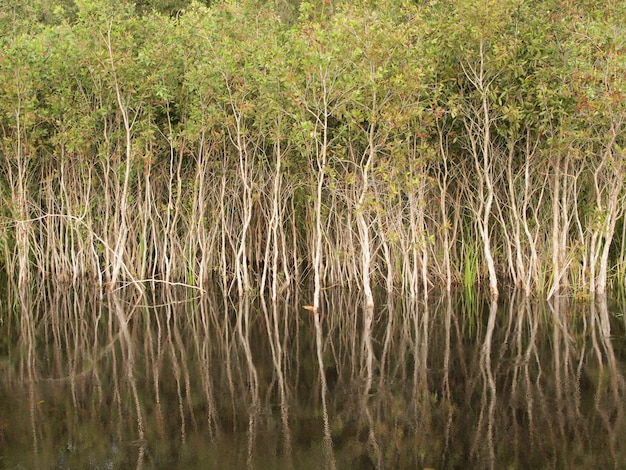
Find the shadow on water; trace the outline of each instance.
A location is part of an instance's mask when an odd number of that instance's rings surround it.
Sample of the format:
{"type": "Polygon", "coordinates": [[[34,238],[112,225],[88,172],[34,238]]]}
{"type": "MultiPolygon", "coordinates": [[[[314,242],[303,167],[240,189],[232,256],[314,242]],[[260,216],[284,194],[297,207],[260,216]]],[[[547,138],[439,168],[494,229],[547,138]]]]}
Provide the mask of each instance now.
{"type": "Polygon", "coordinates": [[[218,292],[199,298],[189,291],[163,290],[136,297],[84,291],[10,295],[3,304],[0,361],[0,468],[254,468],[258,469],[477,468],[626,468],[624,405],[626,348],[624,317],[603,298],[581,304],[562,298],[542,303],[513,293],[497,304],[478,295],[470,307],[462,296],[437,298],[429,301],[381,297],[373,310],[361,298],[342,291],[327,291],[319,312],[304,310],[298,293],[290,293],[277,304],[259,299],[228,300],[218,292]]]}

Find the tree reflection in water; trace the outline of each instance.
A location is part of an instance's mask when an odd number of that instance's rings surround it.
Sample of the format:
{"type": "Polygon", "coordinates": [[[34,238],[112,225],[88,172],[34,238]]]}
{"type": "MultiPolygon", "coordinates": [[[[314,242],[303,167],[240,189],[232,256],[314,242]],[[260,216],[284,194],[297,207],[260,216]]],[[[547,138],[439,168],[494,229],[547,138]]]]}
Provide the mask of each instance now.
{"type": "Polygon", "coordinates": [[[4,379],[0,387],[0,447],[3,466],[97,468],[431,468],[626,468],[626,445],[624,441],[625,353],[624,325],[605,297],[582,303],[559,297],[542,303],[514,293],[496,303],[486,298],[443,297],[435,299],[379,298],[374,309],[363,299],[340,291],[327,291],[318,311],[305,311],[298,293],[288,293],[280,302],[262,298],[234,300],[218,291],[200,298],[188,291],[162,290],[139,297],[91,292],[86,288],[75,292],[45,291],[35,295],[18,294],[6,303],[13,309],[2,312],[5,325],[0,370],[4,379]]]}

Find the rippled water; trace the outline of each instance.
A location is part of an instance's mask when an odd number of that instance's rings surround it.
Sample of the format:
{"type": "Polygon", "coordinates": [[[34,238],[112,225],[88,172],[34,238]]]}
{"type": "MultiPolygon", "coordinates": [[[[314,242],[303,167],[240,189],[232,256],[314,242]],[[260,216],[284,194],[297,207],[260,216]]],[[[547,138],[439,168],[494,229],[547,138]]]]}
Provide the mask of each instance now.
{"type": "Polygon", "coordinates": [[[273,305],[270,301],[225,299],[218,293],[200,296],[190,291],[161,291],[142,296],[42,290],[33,295],[9,296],[2,302],[0,352],[0,468],[252,468],[256,469],[479,468],[626,468],[626,426],[624,418],[626,339],[622,308],[605,300],[578,303],[565,298],[541,303],[513,294],[496,304],[464,296],[432,298],[428,301],[380,297],[374,312],[361,309],[361,298],[342,291],[327,291],[319,316],[301,307],[308,301],[294,292],[273,305]]]}

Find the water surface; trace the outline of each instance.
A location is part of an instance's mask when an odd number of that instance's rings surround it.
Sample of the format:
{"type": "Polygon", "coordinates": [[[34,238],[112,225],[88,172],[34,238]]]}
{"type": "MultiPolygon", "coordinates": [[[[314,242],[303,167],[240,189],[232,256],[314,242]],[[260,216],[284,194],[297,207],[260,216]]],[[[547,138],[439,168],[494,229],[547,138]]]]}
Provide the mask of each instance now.
{"type": "Polygon", "coordinates": [[[307,297],[288,293],[280,302],[225,299],[219,292],[202,295],[188,291],[157,291],[144,295],[98,294],[86,288],[80,291],[39,289],[35,294],[8,295],[2,305],[0,350],[0,468],[118,469],[141,468],[367,469],[540,468],[626,468],[626,427],[624,416],[626,346],[624,317],[618,304],[604,299],[579,303],[566,298],[540,302],[512,294],[496,303],[464,295],[417,300],[381,297],[373,311],[362,310],[362,298],[344,291],[327,291],[319,316],[304,309],[307,297]]]}

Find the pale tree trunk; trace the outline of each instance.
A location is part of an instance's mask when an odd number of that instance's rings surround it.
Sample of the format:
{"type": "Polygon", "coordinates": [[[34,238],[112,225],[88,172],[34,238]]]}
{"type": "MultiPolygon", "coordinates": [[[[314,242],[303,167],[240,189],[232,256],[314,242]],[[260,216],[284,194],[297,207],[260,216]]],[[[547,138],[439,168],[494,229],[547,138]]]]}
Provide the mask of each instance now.
{"type": "MultiPolygon", "coordinates": [[[[265,259],[265,263],[260,287],[261,293],[263,293],[268,269],[271,274],[271,298],[273,302],[277,301],[279,290],[279,260],[283,238],[281,228],[283,219],[282,212],[282,204],[280,200],[282,189],[282,163],[283,151],[281,143],[281,135],[278,133],[274,147],[275,163],[272,191],[270,218],[269,225],[270,233],[266,240],[265,259]]],[[[286,286],[289,282],[289,274],[287,269],[284,269],[286,286]]],[[[280,116],[275,124],[280,128],[280,116]]]]}
{"type": "Polygon", "coordinates": [[[13,175],[11,163],[7,161],[10,173],[9,177],[11,185],[12,199],[15,206],[15,213],[16,217],[15,232],[18,262],[18,285],[21,291],[26,291],[31,277],[29,262],[30,252],[30,243],[31,223],[29,219],[27,204],[28,199],[27,180],[27,165],[26,158],[24,154],[21,118],[21,103],[18,98],[18,107],[15,111],[17,140],[15,152],[16,157],[17,175],[13,175]]]}
{"type": "Polygon", "coordinates": [[[314,287],[313,308],[317,313],[320,305],[321,284],[322,284],[321,276],[322,262],[322,218],[321,211],[323,190],[326,167],[327,159],[327,122],[328,116],[324,113],[323,140],[320,151],[317,155],[317,161],[318,169],[317,174],[316,195],[314,204],[315,206],[315,225],[314,229],[315,233],[314,240],[315,240],[313,265],[314,271],[314,287]]]}
{"type": "Polygon", "coordinates": [[[307,108],[308,112],[312,115],[315,120],[315,136],[316,178],[316,187],[314,201],[314,248],[313,259],[314,281],[313,308],[314,312],[319,312],[322,283],[323,255],[323,226],[322,211],[323,191],[327,168],[329,138],[328,131],[330,110],[328,90],[324,72],[319,74],[322,79],[321,110],[307,108]],[[318,136],[317,132],[321,132],[321,136],[318,136]]]}
{"type": "Polygon", "coordinates": [[[507,185],[509,204],[508,212],[510,221],[512,228],[513,247],[515,254],[514,264],[510,268],[514,278],[516,285],[520,286],[525,294],[528,294],[530,289],[528,272],[523,253],[521,234],[522,233],[520,215],[520,211],[518,207],[516,187],[513,166],[513,161],[515,153],[515,142],[509,142],[509,146],[507,170],[507,185]]]}
{"type": "Polygon", "coordinates": [[[484,259],[487,266],[489,277],[489,286],[492,298],[496,300],[499,294],[497,277],[490,239],[491,213],[494,200],[493,161],[493,143],[491,137],[491,129],[493,118],[491,114],[488,95],[490,82],[484,67],[485,63],[484,41],[481,40],[479,61],[477,66],[468,65],[464,67],[465,75],[480,94],[480,103],[478,107],[470,106],[464,120],[471,146],[471,150],[479,181],[479,210],[477,216],[478,228],[482,246],[484,259]]]}
{"type": "Polygon", "coordinates": [[[603,244],[600,256],[596,286],[596,293],[601,294],[606,294],[608,275],[608,264],[610,249],[614,234],[617,221],[624,213],[624,201],[622,196],[623,176],[614,183],[616,184],[612,186],[610,198],[608,203],[606,220],[603,232],[603,244]]]}
{"type": "Polygon", "coordinates": [[[553,172],[552,197],[551,201],[552,213],[552,265],[553,281],[550,289],[550,293],[558,293],[561,287],[561,272],[564,261],[564,256],[561,245],[561,234],[562,220],[560,204],[561,206],[561,157],[557,155],[554,163],[553,172]]]}
{"type": "Polygon", "coordinates": [[[541,224],[538,214],[539,208],[541,207],[543,199],[545,193],[546,185],[540,184],[540,191],[538,196],[533,197],[531,190],[531,179],[530,164],[537,148],[531,149],[530,138],[530,131],[527,134],[527,144],[525,153],[524,172],[524,186],[521,206],[520,210],[523,228],[530,253],[527,270],[526,269],[527,277],[525,282],[529,289],[534,284],[535,288],[539,287],[539,282],[538,278],[539,272],[537,248],[537,241],[541,224]],[[532,233],[527,214],[529,209],[533,211],[536,228],[534,234],[532,233]],[[533,203],[531,207],[531,199],[533,203]]]}
{"type": "Polygon", "coordinates": [[[105,38],[111,69],[115,94],[119,110],[122,117],[124,128],[125,148],[125,163],[126,165],[121,193],[117,199],[115,219],[115,223],[118,229],[113,252],[113,265],[111,269],[111,277],[110,281],[112,287],[117,284],[120,273],[124,264],[124,255],[127,236],[128,232],[127,219],[128,190],[132,160],[132,135],[131,131],[132,125],[128,109],[124,100],[117,75],[115,61],[113,55],[112,41],[111,37],[112,23],[109,23],[105,38]]]}
{"type": "Polygon", "coordinates": [[[111,36],[112,26],[110,22],[104,38],[107,49],[117,104],[122,118],[124,129],[124,156],[125,166],[123,182],[121,191],[117,191],[116,198],[117,203],[115,207],[114,220],[117,230],[117,236],[112,250],[113,260],[113,265],[110,270],[110,287],[113,288],[118,282],[122,270],[129,280],[141,292],[143,287],[135,281],[134,276],[129,270],[125,262],[126,248],[128,233],[128,210],[129,186],[132,163],[132,129],[139,111],[135,109],[135,115],[131,118],[130,109],[124,100],[116,67],[111,36]]]}
{"type": "Polygon", "coordinates": [[[248,250],[247,242],[248,240],[248,232],[252,217],[253,193],[252,189],[250,160],[248,152],[248,147],[245,139],[243,125],[243,111],[237,107],[233,97],[231,88],[227,78],[225,76],[225,81],[230,95],[231,103],[231,109],[233,113],[235,122],[234,137],[231,132],[230,138],[237,151],[239,176],[241,181],[243,191],[242,198],[242,226],[235,256],[235,266],[238,290],[240,296],[250,291],[251,287],[249,273],[248,250]]]}
{"type": "Polygon", "coordinates": [[[365,205],[369,186],[369,172],[376,152],[374,140],[374,125],[370,125],[368,136],[368,146],[367,157],[365,162],[361,169],[362,185],[355,212],[361,246],[361,260],[362,278],[366,309],[371,309],[374,305],[370,276],[372,251],[369,222],[366,218],[368,210],[365,205]]]}
{"type": "Polygon", "coordinates": [[[443,258],[445,274],[445,289],[447,293],[451,292],[452,286],[452,275],[450,253],[450,235],[451,225],[448,214],[447,202],[449,179],[449,171],[448,152],[444,137],[444,131],[438,125],[438,148],[441,159],[441,164],[438,168],[437,181],[439,188],[439,210],[441,218],[440,225],[443,236],[443,258]]]}
{"type": "Polygon", "coordinates": [[[612,127],[609,141],[606,145],[606,149],[601,162],[593,176],[599,223],[595,235],[595,241],[592,251],[593,259],[591,265],[594,284],[592,292],[599,294],[605,294],[607,285],[608,271],[608,259],[617,221],[624,213],[624,201],[625,197],[623,189],[625,176],[622,162],[623,156],[615,154],[614,147],[618,132],[612,127]]]}
{"type": "Polygon", "coordinates": [[[424,172],[420,180],[418,194],[418,219],[420,255],[421,280],[422,282],[422,295],[425,300],[428,296],[429,285],[428,272],[428,265],[429,261],[428,250],[428,245],[429,241],[428,236],[425,218],[426,196],[426,176],[424,172]]]}
{"type": "Polygon", "coordinates": [[[408,193],[409,216],[409,246],[405,250],[405,268],[409,275],[404,275],[408,278],[409,286],[409,290],[411,298],[417,298],[419,286],[418,247],[420,243],[420,238],[418,224],[420,217],[420,212],[424,208],[420,208],[412,191],[408,193]]]}

